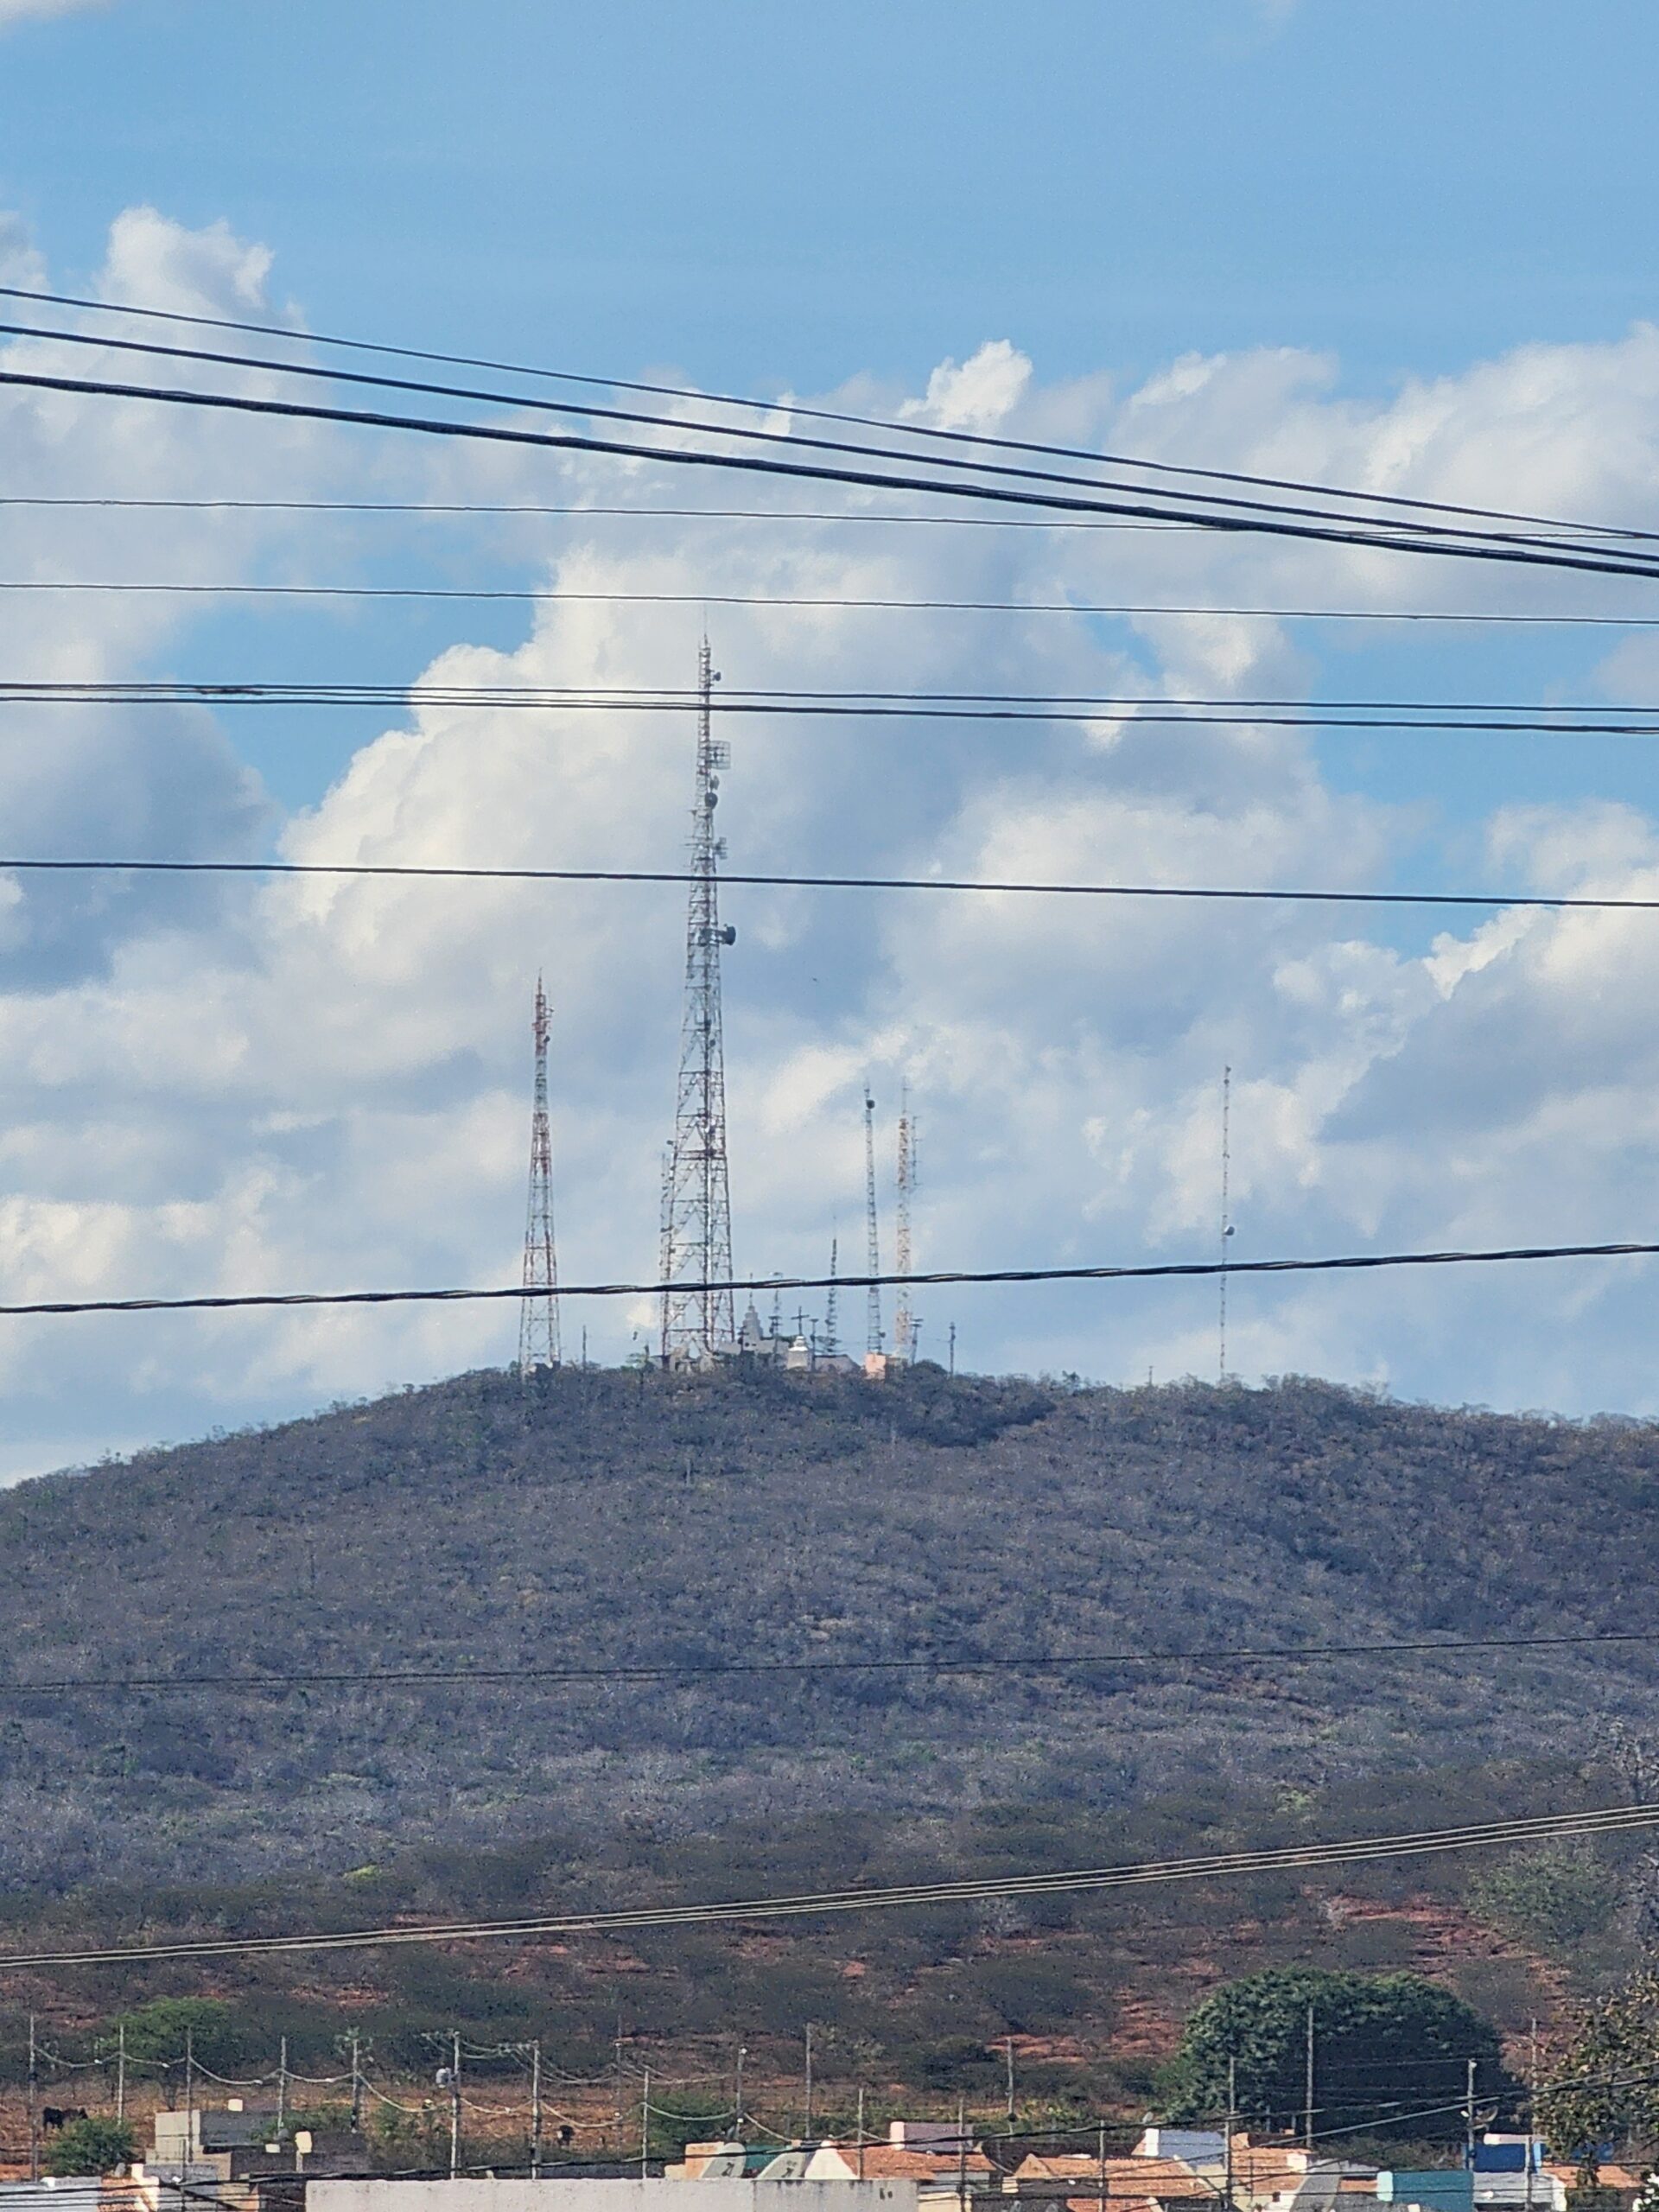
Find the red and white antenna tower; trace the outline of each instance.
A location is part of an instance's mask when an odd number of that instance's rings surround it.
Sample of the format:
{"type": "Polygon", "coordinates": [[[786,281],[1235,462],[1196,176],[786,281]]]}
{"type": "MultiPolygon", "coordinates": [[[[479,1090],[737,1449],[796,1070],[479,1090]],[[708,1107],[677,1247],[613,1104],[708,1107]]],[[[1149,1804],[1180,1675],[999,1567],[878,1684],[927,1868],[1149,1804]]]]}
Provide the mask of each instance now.
{"type": "Polygon", "coordinates": [[[868,1266],[867,1351],[877,1355],[884,1349],[880,1292],[878,1281],[880,1272],[879,1224],[876,1191],[874,1142],[874,1101],[867,1084],[864,1094],[868,1266]]]}
{"type": "Polygon", "coordinates": [[[660,1349],[664,1363],[675,1357],[703,1365],[736,1338],[734,1294],[711,1286],[731,1283],[733,1270],[721,995],[721,949],[735,942],[735,930],[719,922],[717,867],[726,846],[714,831],[720,772],[729,765],[729,747],[712,736],[712,688],[716,680],[706,636],[700,647],[696,787],[690,843],[684,1001],[675,1122],[664,1184],[662,1236],[663,1282],[660,1349]]]}
{"type": "Polygon", "coordinates": [[[823,1351],[827,1357],[834,1357],[839,1354],[838,1327],[838,1236],[832,1236],[829,1270],[829,1277],[823,1329],[823,1351]]]}
{"type": "Polygon", "coordinates": [[[559,1365],[561,1357],[552,1182],[552,1163],[548,1081],[549,1008],[540,976],[535,993],[533,1029],[535,1071],[526,1228],[522,1283],[525,1294],[521,1301],[518,1369],[522,1377],[559,1365]]]}
{"type": "Polygon", "coordinates": [[[901,1086],[901,1105],[898,1122],[895,1184],[895,1272],[898,1276],[893,1351],[898,1359],[907,1363],[913,1358],[916,1324],[911,1310],[912,1236],[911,1207],[914,1188],[915,1166],[914,1125],[909,1105],[907,1082],[901,1086]]]}

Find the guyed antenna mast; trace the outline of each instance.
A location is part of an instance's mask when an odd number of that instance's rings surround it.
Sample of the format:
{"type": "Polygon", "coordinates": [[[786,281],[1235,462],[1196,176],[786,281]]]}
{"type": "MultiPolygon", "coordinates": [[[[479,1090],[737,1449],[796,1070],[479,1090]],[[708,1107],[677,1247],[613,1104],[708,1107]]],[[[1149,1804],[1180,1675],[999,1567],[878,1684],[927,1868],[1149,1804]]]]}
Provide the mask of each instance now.
{"type": "Polygon", "coordinates": [[[879,1354],[884,1347],[880,1283],[880,1264],[876,1186],[874,1118],[875,1103],[867,1084],[864,1095],[867,1223],[867,1272],[870,1279],[868,1294],[867,1351],[872,1354],[879,1354]]]}
{"type": "Polygon", "coordinates": [[[527,1214],[522,1281],[518,1369],[521,1377],[559,1365],[561,1354],[552,1185],[552,1166],[548,1077],[548,1051],[550,1030],[550,1012],[541,976],[537,976],[533,1017],[534,1084],[527,1214]]]}

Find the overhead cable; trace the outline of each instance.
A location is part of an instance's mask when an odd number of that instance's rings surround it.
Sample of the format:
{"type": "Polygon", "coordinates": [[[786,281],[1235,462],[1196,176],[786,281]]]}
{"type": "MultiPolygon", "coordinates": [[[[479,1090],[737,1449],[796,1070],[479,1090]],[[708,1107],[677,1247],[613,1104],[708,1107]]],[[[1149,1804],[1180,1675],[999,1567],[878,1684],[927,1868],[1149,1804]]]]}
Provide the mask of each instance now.
{"type": "Polygon", "coordinates": [[[787,507],[747,508],[566,503],[283,499],[248,497],[225,499],[0,493],[0,511],[9,507],[112,510],[385,514],[416,516],[524,517],[655,520],[673,519],[790,521],[1045,531],[1169,531],[1180,525],[1133,520],[1074,520],[889,512],[859,508],[817,510],[787,507]]]}
{"type": "Polygon", "coordinates": [[[1188,521],[1197,529],[1550,568],[1659,579],[1659,563],[1645,556],[1497,534],[1427,534],[1432,526],[1334,523],[1282,512],[1185,511],[1136,499],[870,471],[766,454],[721,452],[490,423],[474,423],[199,389],[70,377],[10,369],[0,370],[0,385],[88,396],[110,397],[283,419],[332,423],[552,451],[588,453],[657,462],[909,492],[1068,513],[1108,514],[1169,522],[1188,521]]]}
{"type": "Polygon", "coordinates": [[[691,1679],[894,1674],[972,1675],[997,1673],[1036,1674],[1101,1668],[1219,1669],[1262,1662],[1327,1663],[1337,1660],[1571,1651],[1659,1644],[1659,1630],[1624,1630],[1481,1638],[1419,1638],[1345,1644],[1226,1645],[1180,1649],[975,1654],[934,1652],[899,1656],[724,1661],[667,1660],[584,1666],[356,1668],[320,1671],[54,1677],[40,1681],[0,1678],[0,1700],[92,1694],[145,1694],[208,1689],[264,1694],[314,1688],[362,1689],[646,1683],[691,1679]]]}
{"type": "MultiPolygon", "coordinates": [[[[885,417],[809,405],[786,396],[770,400],[453,353],[308,331],[290,326],[199,315],[24,288],[0,286],[0,296],[201,328],[235,331],[328,348],[531,378],[536,380],[612,390],[880,431],[944,445],[1027,454],[1214,481],[1330,497],[1426,512],[1452,513],[1541,524],[1542,518],[1503,510],[1473,507],[1363,487],[1346,487],[1009,437],[982,431],[967,431],[909,417],[885,417]]],[[[1546,526],[1624,537],[1653,535],[1604,525],[1557,522],[1546,526]]]]}
{"type": "Polygon", "coordinates": [[[520,1286],[219,1294],[0,1303],[0,1317],[19,1317],[492,1301],[549,1295],[562,1299],[663,1296],[665,1293],[766,1294],[788,1290],[892,1287],[904,1281],[913,1287],[996,1285],[1021,1286],[1051,1282],[1141,1281],[1374,1271],[1404,1267],[1436,1267],[1589,1258],[1643,1257],[1659,1254],[1659,1243],[1611,1243],[1337,1255],[1319,1258],[1199,1262],[913,1272],[906,1277],[877,1273],[813,1277],[779,1275],[718,1281],[647,1281],[562,1283],[553,1289],[520,1286]]]}
{"type": "MultiPolygon", "coordinates": [[[[721,873],[721,887],[761,887],[1242,902],[1296,903],[1557,911],[1659,911],[1659,897],[1140,884],[984,878],[815,875],[758,872],[721,873]]],[[[109,874],[549,883],[683,886],[696,880],[684,871],[419,863],[0,856],[0,874],[109,874]]]]}
{"type": "MultiPolygon", "coordinates": [[[[1332,702],[1322,706],[1271,700],[1171,699],[1142,694],[1052,696],[982,693],[750,691],[735,689],[717,696],[716,711],[721,717],[806,718],[1120,727],[1267,728],[1554,735],[1649,735],[1659,734],[1659,706],[1560,704],[1515,708],[1462,702],[1332,702]]],[[[358,709],[483,709],[543,712],[687,715],[697,713],[699,695],[674,687],[590,687],[238,681],[8,679],[0,682],[0,704],[163,706],[199,703],[219,707],[327,707],[358,709]]]]}
{"type": "Polygon", "coordinates": [[[0,591],[20,594],[136,594],[192,597],[381,601],[721,607],[812,611],[961,613],[1129,618],[1235,619],[1448,625],[1643,628],[1659,626],[1659,616],[1215,605],[1205,606],[1058,600],[963,599],[591,589],[561,586],[556,588],[211,582],[137,579],[31,579],[0,580],[0,591]]]}
{"type": "Polygon", "coordinates": [[[1387,1859],[1647,1830],[1659,1824],[1659,1804],[1650,1802],[1366,1838],[1333,1840],[1180,1859],[1031,1874],[847,1889],[675,1906],[530,1916],[504,1920],[397,1924],[288,1935],[225,1936],[0,1954],[0,1972],[167,1960],[258,1956],[498,1939],[512,1939],[739,1922],[763,1922],[943,1903],[1094,1891],[1387,1859]]]}
{"type": "MultiPolygon", "coordinates": [[[[915,456],[904,449],[778,429],[718,423],[685,415],[666,415],[349,370],[314,363],[220,352],[0,321],[0,334],[220,368],[224,367],[383,391],[667,432],[744,440],[771,449],[784,448],[909,465],[915,456]]],[[[1025,482],[1141,495],[1147,487],[1122,480],[934,452],[925,456],[923,466],[962,473],[961,481],[985,475],[1025,482]]],[[[1217,508],[1345,524],[1372,520],[1335,509],[1268,501],[1225,491],[1197,492],[1166,484],[1157,496],[1182,504],[1176,512],[1217,508]]],[[[1521,516],[1529,531],[1482,531],[1479,535],[1505,543],[1538,544],[1560,536],[1627,541],[1659,538],[1659,534],[1632,530],[1598,532],[1591,525],[1521,516]]],[[[1418,521],[1410,516],[1388,517],[1387,527],[1432,541],[1470,536],[1467,524],[1418,521]]],[[[1484,524],[1498,518],[1489,511],[1446,509],[1442,513],[1468,512],[1484,524]]],[[[1336,498],[1363,500],[1367,495],[1338,491],[1336,498]]]]}

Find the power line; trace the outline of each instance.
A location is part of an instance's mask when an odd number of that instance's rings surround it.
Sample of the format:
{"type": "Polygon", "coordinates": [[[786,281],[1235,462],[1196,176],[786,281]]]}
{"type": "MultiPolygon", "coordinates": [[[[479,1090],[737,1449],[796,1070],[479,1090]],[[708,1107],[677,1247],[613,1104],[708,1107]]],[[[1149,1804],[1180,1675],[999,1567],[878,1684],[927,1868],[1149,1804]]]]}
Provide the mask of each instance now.
{"type": "Polygon", "coordinates": [[[657,520],[680,519],[794,521],[1044,531],[1178,531],[1186,525],[1130,520],[1044,520],[994,516],[901,513],[858,509],[741,508],[582,504],[339,500],[0,493],[0,507],[204,512],[232,512],[557,518],[657,520]]]}
{"type": "MultiPolygon", "coordinates": [[[[217,367],[230,367],[295,378],[629,426],[747,441],[773,448],[785,448],[910,465],[914,456],[906,449],[776,429],[531,396],[335,367],[324,364],[251,355],[0,321],[0,334],[217,367]]],[[[922,464],[935,468],[1046,484],[1143,495],[1145,485],[1096,476],[933,451],[922,464]]],[[[1373,527],[1372,518],[1325,507],[1293,505],[1225,492],[1198,492],[1166,485],[1158,496],[1190,505],[1196,513],[1202,505],[1373,527]]],[[[1479,519],[1519,521],[1547,534],[1635,540],[1659,537],[1658,533],[1596,526],[1412,500],[1387,504],[1479,519]]],[[[1408,514],[1387,517],[1388,526],[1431,541],[1471,535],[1463,524],[1420,522],[1408,514]]],[[[1542,541],[1529,531],[1481,531],[1488,538],[1534,545],[1542,541]]],[[[1338,489],[1324,496],[1364,501],[1370,495],[1338,489]]],[[[1205,472],[1212,483],[1241,480],[1222,472],[1205,472]]],[[[1078,454],[1093,468],[1112,465],[1092,454],[1078,454]]],[[[1001,442],[973,440],[974,445],[1009,451],[1001,442]]]]}
{"type": "MultiPolygon", "coordinates": [[[[993,1285],[1209,1278],[1225,1271],[1230,1276],[1374,1271],[1407,1266],[1433,1267],[1548,1260],[1649,1256],[1659,1254],[1659,1243],[1622,1242],[1480,1249],[1458,1249],[1288,1259],[936,1271],[912,1274],[912,1287],[993,1285]]],[[[221,1294],[0,1303],[0,1317],[16,1318],[84,1314],[441,1303],[514,1300],[543,1294],[512,1285],[499,1287],[221,1294]]],[[[833,1278],[779,1275],[717,1281],[561,1283],[555,1294],[560,1298],[662,1297],[665,1292],[748,1294],[806,1289],[875,1287],[897,1285],[896,1275],[871,1274],[833,1278]]]]}
{"type": "MultiPolygon", "coordinates": [[[[1648,628],[1659,626],[1659,616],[1457,611],[1172,605],[1057,600],[963,599],[585,589],[573,588],[410,586],[207,582],[133,579],[16,579],[0,581],[0,592],[27,594],[68,593],[382,601],[458,601],[469,603],[593,604],[747,607],[782,609],[891,612],[1001,613],[1013,614],[1239,619],[1492,626],[1648,628]]],[[[632,512],[635,510],[571,510],[529,512],[632,512]]],[[[816,517],[819,519],[882,519],[861,517],[816,517]]],[[[891,520],[932,520],[936,518],[896,517],[891,520]]]]}
{"type": "MultiPolygon", "coordinates": [[[[751,872],[722,874],[721,885],[760,887],[1224,901],[1452,907],[1645,912],[1659,910],[1659,897],[1161,885],[974,878],[809,875],[751,872]]],[[[444,864],[109,858],[0,857],[0,873],[73,873],[495,881],[683,886],[692,880],[685,871],[444,864]]]]}
{"type": "Polygon", "coordinates": [[[0,1678],[0,1700],[80,1694],[150,1694],[209,1689],[276,1694],[302,1688],[386,1688],[479,1685],[648,1683],[691,1678],[804,1676],[828,1674],[937,1674],[1041,1673],[1103,1667],[1222,1668],[1253,1662],[1325,1662],[1343,1659],[1565,1650],[1659,1644],[1659,1630],[1484,1638],[1422,1638],[1353,1644],[1206,1647],[1180,1649],[971,1655],[931,1654],[898,1657],[717,1662],[667,1661],[613,1665],[504,1668],[474,1666],[276,1673],[257,1675],[243,1673],[60,1678],[34,1681],[0,1678]]]}
{"type": "MultiPolygon", "coordinates": [[[[1559,737],[1659,735],[1659,706],[1570,704],[1509,707],[1475,702],[1333,702],[1320,707],[1273,700],[1170,700],[1142,694],[1052,696],[985,693],[747,691],[734,688],[719,702],[721,716],[933,721],[954,722],[1303,729],[1395,733],[1531,734],[1559,737]],[[1585,719],[1592,715],[1629,716],[1631,720],[1585,719]]],[[[660,715],[696,713],[696,696],[673,687],[588,687],[230,681],[88,681],[18,678],[0,682],[0,704],[158,706],[202,703],[218,707],[269,706],[391,709],[430,708],[660,715]]]]}
{"type": "MultiPolygon", "coordinates": [[[[0,285],[0,296],[198,327],[235,331],[325,347],[531,378],[541,381],[601,388],[871,429],[954,446],[1022,453],[1281,491],[1290,491],[1429,512],[1463,514],[1604,535],[1643,538],[1655,533],[1579,523],[1548,522],[1535,516],[1295,479],[1286,479],[1064,446],[804,404],[794,398],[764,400],[675,385],[579,372],[311,332],[288,327],[0,285]]],[[[92,334],[55,334],[90,343],[111,343],[92,334]]]]}
{"type": "Polygon", "coordinates": [[[1199,529],[1599,573],[1659,579],[1659,564],[1649,559],[1497,534],[1427,532],[1431,526],[1392,524],[1386,531],[1371,524],[1312,520],[1285,511],[1186,513],[1134,500],[938,480],[766,455],[655,445],[563,431],[536,431],[499,423],[471,423],[240,394],[0,369],[0,385],[91,396],[111,397],[286,419],[334,423],[553,451],[591,453],[659,462],[929,494],[1057,511],[1188,523],[1199,529]]]}
{"type": "Polygon", "coordinates": [[[753,1920],[769,1921],[938,1903],[1115,1889],[1301,1868],[1644,1830],[1659,1825],[1659,1802],[1630,1805],[1433,1830],[1030,1875],[850,1889],[670,1907],[531,1916],[505,1920],[396,1925],[299,1935],[226,1937],[0,1955],[0,1972],[71,1966],[121,1964],[147,1961],[262,1955],[560,1935],[753,1920]]]}

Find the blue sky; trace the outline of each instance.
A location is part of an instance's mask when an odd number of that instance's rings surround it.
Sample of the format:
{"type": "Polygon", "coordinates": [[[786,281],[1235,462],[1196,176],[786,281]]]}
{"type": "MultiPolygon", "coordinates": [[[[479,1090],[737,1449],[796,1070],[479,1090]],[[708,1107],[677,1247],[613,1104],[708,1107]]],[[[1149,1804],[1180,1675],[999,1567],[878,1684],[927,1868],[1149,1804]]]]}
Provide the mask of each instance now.
{"type": "Polygon", "coordinates": [[[1365,388],[1536,339],[1605,339],[1649,311],[1650,210],[1643,190],[1659,23],[1640,0],[1161,0],[1154,6],[1055,0],[1016,13],[987,0],[895,8],[865,0],[819,8],[483,0],[464,12],[432,0],[290,0],[276,10],[182,0],[116,0],[115,5],[13,28],[0,70],[0,181],[63,272],[96,265],[111,209],[148,199],[192,226],[222,219],[276,251],[276,290],[301,298],[313,323],[622,370],[671,363],[706,384],[824,389],[859,365],[911,382],[989,335],[1014,334],[1052,378],[1113,367],[1131,377],[1184,350],[1287,344],[1340,352],[1346,377],[1365,388]]]}
{"type": "MultiPolygon", "coordinates": [[[[113,211],[145,201],[192,227],[221,221],[274,251],[273,299],[297,302],[312,327],[625,374],[670,371],[711,389],[824,391],[857,371],[913,389],[939,360],[1010,336],[1051,380],[1106,372],[1129,385],[1182,353],[1292,346],[1335,356],[1344,392],[1372,394],[1535,340],[1604,340],[1653,312],[1647,86],[1659,70],[1659,19],[1633,0],[1567,11],[1546,0],[1163,0],[1154,8],[1055,0],[1014,17],[1001,5],[786,9],[731,0],[708,10],[631,0],[607,9],[493,0],[467,10],[407,0],[251,9],[175,0],[124,0],[15,25],[0,65],[0,203],[18,210],[67,286],[97,269],[113,211]]],[[[1421,692],[1504,678],[1520,696],[1583,680],[1600,641],[1414,638],[1408,664],[1421,692]]],[[[1554,745],[1522,743],[1505,769],[1511,791],[1623,790],[1650,804],[1659,791],[1626,745],[1594,747],[1565,775],[1554,745]]],[[[1459,815],[1484,810],[1492,782],[1485,767],[1342,745],[1331,772],[1403,797],[1436,765],[1440,799],[1459,815]]],[[[1357,691],[1398,678],[1402,640],[1346,639],[1338,669],[1357,691]]],[[[260,765],[298,798],[339,756],[308,741],[260,765]]],[[[363,635],[333,619],[306,631],[290,610],[282,636],[346,658],[363,635]]],[[[410,651],[435,626],[403,622],[410,651]]]]}
{"type": "MultiPolygon", "coordinates": [[[[1659,385],[1649,87],[1659,73],[1659,18],[1617,0],[1569,11],[1529,0],[1159,0],[1159,5],[616,6],[0,0],[0,257],[25,282],[562,366],[822,397],[1022,434],[1659,526],[1659,385]]],[[[1010,916],[733,895],[741,937],[728,975],[739,1264],[809,1270],[856,1211],[861,1084],[912,1077],[925,1131],[921,1257],[938,1264],[1181,1256],[1212,1243],[1219,1068],[1236,1065],[1236,1255],[1646,1234],[1659,1150],[1659,930],[1351,914],[1010,916]]],[[[650,1274],[679,965],[675,900],[270,897],[26,885],[0,901],[0,1290],[39,1294],[510,1278],[522,1218],[524,1025],[536,966],[555,973],[562,1225],[569,1274],[650,1274]]],[[[1659,760],[1637,741],[1381,740],[998,738],[889,728],[743,733],[727,792],[734,861],[1302,882],[1647,889],[1659,880],[1659,760]]],[[[963,595],[1656,613],[1646,588],[1142,537],[615,519],[533,524],[268,517],[231,531],[143,512],[54,516],[0,507],[0,575],[963,595]]],[[[683,733],[356,716],[108,715],[0,757],[0,813],[26,849],[662,862],[683,836],[683,733]]],[[[734,680],[1381,696],[1651,697],[1659,652],[1612,631],[773,615],[721,614],[715,646],[734,680]]],[[[388,608],[0,598],[0,654],[13,669],[411,681],[433,664],[538,681],[684,681],[696,608],[388,608]]],[[[490,1315],[17,1332],[0,1349],[15,1471],[505,1356],[508,1332],[490,1315]]],[[[1440,1397],[1656,1410],[1646,1274],[1236,1293],[1238,1370],[1313,1369],[1440,1397]]],[[[155,423],[144,410],[22,399],[0,426],[0,492],[683,503],[686,485],[561,462],[417,453],[391,439],[155,423]]],[[[1071,1294],[922,1306],[974,1364],[1165,1376],[1214,1364],[1207,1294],[1108,1300],[1071,1294]]],[[[595,1351],[619,1357],[643,1319],[594,1312],[595,1351]]]]}

